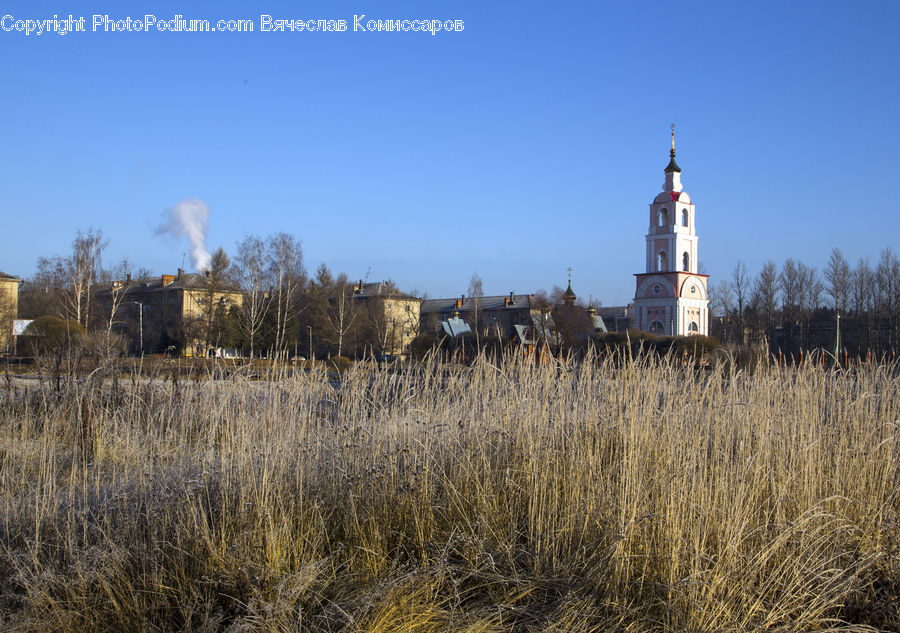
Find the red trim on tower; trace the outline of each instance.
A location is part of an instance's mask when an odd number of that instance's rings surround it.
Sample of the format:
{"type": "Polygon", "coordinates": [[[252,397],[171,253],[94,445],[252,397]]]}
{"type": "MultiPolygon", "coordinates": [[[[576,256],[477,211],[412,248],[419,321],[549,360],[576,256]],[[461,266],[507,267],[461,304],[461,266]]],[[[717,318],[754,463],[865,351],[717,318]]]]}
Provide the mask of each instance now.
{"type": "Polygon", "coordinates": [[[680,192],[670,192],[670,194],[672,201],[677,201],[680,194],[680,192]]]}

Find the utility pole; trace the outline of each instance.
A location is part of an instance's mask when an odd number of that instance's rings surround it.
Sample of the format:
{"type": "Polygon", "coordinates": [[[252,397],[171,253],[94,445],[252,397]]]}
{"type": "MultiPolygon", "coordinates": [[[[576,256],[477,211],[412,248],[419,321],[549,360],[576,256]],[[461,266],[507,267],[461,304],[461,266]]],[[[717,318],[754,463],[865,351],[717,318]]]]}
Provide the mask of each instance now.
{"type": "Polygon", "coordinates": [[[309,340],[309,360],[313,360],[313,354],[312,333],[312,325],[307,325],[309,340]]]}

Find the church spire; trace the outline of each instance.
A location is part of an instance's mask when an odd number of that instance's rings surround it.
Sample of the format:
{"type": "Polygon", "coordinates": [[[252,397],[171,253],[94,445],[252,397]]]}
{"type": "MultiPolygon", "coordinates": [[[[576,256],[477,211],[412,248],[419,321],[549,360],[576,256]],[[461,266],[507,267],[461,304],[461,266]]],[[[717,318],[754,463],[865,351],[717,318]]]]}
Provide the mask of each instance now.
{"type": "Polygon", "coordinates": [[[671,126],[671,138],[670,161],[666,167],[664,171],[667,173],[677,172],[681,173],[681,170],[675,161],[676,150],[675,149],[675,126],[674,122],[671,126]]]}

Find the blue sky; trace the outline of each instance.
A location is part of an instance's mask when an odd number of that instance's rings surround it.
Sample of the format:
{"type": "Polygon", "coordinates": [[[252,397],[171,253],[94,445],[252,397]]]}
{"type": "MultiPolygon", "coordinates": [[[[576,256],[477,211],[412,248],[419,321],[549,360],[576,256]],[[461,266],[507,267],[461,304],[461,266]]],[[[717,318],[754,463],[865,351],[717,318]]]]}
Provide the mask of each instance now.
{"type": "Polygon", "coordinates": [[[66,253],[76,230],[99,226],[109,240],[105,263],[127,258],[160,274],[180,267],[187,243],[153,233],[165,209],[188,197],[204,200],[210,208],[207,247],[232,249],[242,235],[287,231],[301,239],[310,272],[321,262],[354,278],[393,279],[403,288],[446,297],[464,292],[474,272],[483,277],[485,293],[527,292],[564,284],[571,265],[575,290],[607,305],[625,303],[634,295],[633,273],[642,272],[648,204],[662,185],[671,121],[677,124],[678,159],[684,184],[696,204],[701,264],[715,283],[728,276],[738,258],[755,272],[766,259],[798,258],[820,269],[835,245],[853,262],[898,242],[900,223],[895,191],[900,171],[900,38],[896,38],[900,2],[567,2],[382,2],[272,2],[251,10],[246,3],[88,3],[7,2],[1,12],[23,20],[65,15],[114,17],[253,19],[254,33],[84,33],[32,35],[0,31],[3,71],[0,217],[12,238],[3,240],[0,270],[20,276],[32,275],[37,257],[66,253]],[[352,33],[353,14],[386,19],[460,19],[466,24],[462,33],[352,33]],[[352,27],[344,33],[260,33],[261,15],[348,20],[352,27]]]}

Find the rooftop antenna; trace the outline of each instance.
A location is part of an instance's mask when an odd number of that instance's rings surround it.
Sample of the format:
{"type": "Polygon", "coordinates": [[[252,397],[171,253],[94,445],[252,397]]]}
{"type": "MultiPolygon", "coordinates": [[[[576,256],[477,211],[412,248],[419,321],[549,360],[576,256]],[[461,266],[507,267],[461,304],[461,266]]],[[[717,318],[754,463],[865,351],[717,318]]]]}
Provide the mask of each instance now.
{"type": "Polygon", "coordinates": [[[185,264],[185,252],[183,252],[182,255],[182,263],[181,268],[183,271],[185,264]]]}
{"type": "Polygon", "coordinates": [[[368,279],[371,271],[371,266],[369,266],[366,273],[364,281],[364,283],[368,283],[368,279]]]}

